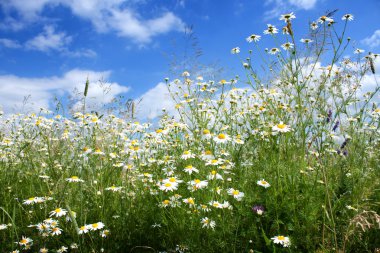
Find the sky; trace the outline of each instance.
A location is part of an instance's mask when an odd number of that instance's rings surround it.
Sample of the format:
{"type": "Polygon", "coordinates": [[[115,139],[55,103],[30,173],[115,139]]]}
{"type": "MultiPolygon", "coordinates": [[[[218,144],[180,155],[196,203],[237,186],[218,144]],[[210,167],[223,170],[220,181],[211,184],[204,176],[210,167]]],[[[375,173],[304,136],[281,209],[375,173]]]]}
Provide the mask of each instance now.
{"type": "MultiPolygon", "coordinates": [[[[354,14],[354,21],[349,23],[347,35],[352,38],[352,46],[348,48],[347,55],[352,54],[355,48],[360,48],[368,52],[380,53],[380,0],[359,1],[353,0],[147,0],[0,0],[0,109],[7,113],[23,112],[27,110],[37,110],[42,107],[49,109],[54,109],[54,97],[68,102],[67,97],[83,91],[86,78],[90,81],[89,97],[100,103],[107,103],[119,96],[138,100],[143,99],[139,106],[139,118],[153,119],[159,115],[162,108],[172,106],[166,87],[163,81],[165,77],[176,78],[175,74],[183,71],[178,63],[184,56],[194,54],[188,34],[189,27],[192,27],[193,37],[197,43],[196,48],[203,52],[198,61],[207,66],[224,69],[225,80],[231,78],[243,71],[237,56],[230,53],[232,48],[241,47],[242,58],[250,48],[246,40],[250,34],[262,34],[268,23],[280,28],[285,24],[279,18],[281,14],[295,12],[296,18],[293,22],[293,29],[302,35],[307,35],[308,23],[331,11],[338,9],[333,17],[339,22],[344,14],[354,14]],[[112,88],[106,94],[103,89],[108,86],[112,88]],[[99,85],[99,80],[103,80],[104,86],[99,85]]],[[[272,46],[268,40],[262,39],[263,48],[272,46]]]]}

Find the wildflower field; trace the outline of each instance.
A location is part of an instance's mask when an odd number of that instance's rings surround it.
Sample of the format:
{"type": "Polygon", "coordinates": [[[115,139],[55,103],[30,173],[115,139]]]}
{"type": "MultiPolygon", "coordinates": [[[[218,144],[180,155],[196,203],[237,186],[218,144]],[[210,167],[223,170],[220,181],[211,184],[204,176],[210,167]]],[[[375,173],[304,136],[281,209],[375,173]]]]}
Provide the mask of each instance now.
{"type": "Polygon", "coordinates": [[[176,103],[177,115],[164,114],[157,123],[142,123],[120,115],[86,111],[87,84],[83,94],[83,110],[69,115],[41,111],[35,114],[4,114],[1,119],[0,132],[0,252],[318,252],[374,252],[380,248],[380,125],[379,84],[375,74],[375,66],[380,57],[373,53],[364,54],[360,49],[355,50],[354,58],[345,58],[346,51],[354,51],[345,33],[353,16],[348,14],[339,19],[341,25],[337,27],[332,17],[322,16],[310,25],[310,32],[303,39],[292,30],[295,14],[281,15],[284,27],[280,30],[269,23],[262,36],[272,36],[277,47],[266,49],[260,47],[260,35],[252,34],[246,40],[251,49],[244,57],[239,47],[231,50],[240,60],[247,76],[225,80],[209,80],[187,70],[177,79],[166,81],[169,92],[176,103]],[[365,90],[361,83],[369,78],[375,83],[370,90],[365,90]],[[261,61],[265,69],[264,73],[254,68],[256,61],[261,61]]]}

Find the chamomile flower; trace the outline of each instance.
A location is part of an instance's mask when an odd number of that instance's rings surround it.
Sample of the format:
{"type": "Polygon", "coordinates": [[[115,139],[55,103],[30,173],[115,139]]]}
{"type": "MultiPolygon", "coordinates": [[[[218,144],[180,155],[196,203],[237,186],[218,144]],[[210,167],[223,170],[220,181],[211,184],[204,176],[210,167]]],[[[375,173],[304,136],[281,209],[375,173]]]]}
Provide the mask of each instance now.
{"type": "Polygon", "coordinates": [[[216,179],[219,180],[223,180],[223,178],[219,173],[218,174],[216,170],[212,170],[208,176],[207,175],[207,179],[212,180],[216,179]]]}
{"type": "Polygon", "coordinates": [[[77,176],[73,176],[69,178],[66,178],[66,181],[71,182],[83,182],[85,181],[81,179],[77,176]]]}
{"type": "Polygon", "coordinates": [[[291,131],[291,128],[287,125],[282,122],[278,123],[280,124],[275,125],[272,127],[272,131],[277,132],[281,132],[283,133],[291,131]]]}
{"type": "Polygon", "coordinates": [[[293,49],[294,45],[293,43],[287,42],[281,45],[281,46],[284,50],[288,50],[293,49]]]}
{"type": "Polygon", "coordinates": [[[31,246],[33,244],[33,240],[30,238],[23,236],[22,235],[22,239],[18,242],[17,243],[21,246],[26,246],[24,247],[31,246]]]}
{"type": "Polygon", "coordinates": [[[202,228],[206,228],[210,229],[208,228],[214,229],[214,228],[216,225],[215,221],[212,220],[207,217],[205,217],[201,219],[202,228]]]}
{"type": "Polygon", "coordinates": [[[88,233],[90,228],[89,225],[84,225],[78,228],[78,233],[79,235],[88,233]]]}
{"type": "Polygon", "coordinates": [[[264,34],[268,34],[272,35],[278,33],[278,29],[274,26],[270,24],[267,24],[267,28],[268,29],[264,30],[264,34]]]}
{"type": "Polygon", "coordinates": [[[322,24],[326,22],[328,22],[329,23],[335,21],[331,18],[326,16],[321,16],[318,20],[318,22],[322,24]]]}
{"type": "Polygon", "coordinates": [[[246,38],[247,42],[251,43],[252,42],[257,42],[259,41],[261,37],[260,35],[253,34],[251,35],[250,36],[246,38]]]}
{"type": "Polygon", "coordinates": [[[312,30],[316,30],[318,28],[318,24],[316,22],[312,22],[310,25],[310,27],[312,30]]]}
{"type": "Polygon", "coordinates": [[[266,188],[270,187],[270,185],[266,180],[262,179],[258,181],[257,182],[258,185],[263,187],[266,188]]]}
{"type": "Polygon", "coordinates": [[[94,223],[89,226],[90,230],[94,231],[99,230],[105,227],[104,223],[100,222],[96,222],[98,223],[94,223]]]}
{"type": "Polygon", "coordinates": [[[232,138],[228,137],[230,136],[224,133],[221,133],[219,134],[218,135],[214,137],[214,141],[217,143],[225,143],[227,142],[232,138]]]}
{"type": "Polygon", "coordinates": [[[200,171],[191,165],[187,165],[189,166],[186,166],[183,170],[190,175],[194,172],[197,173],[200,171]]]}
{"type": "Polygon", "coordinates": [[[309,44],[313,42],[313,40],[309,39],[301,39],[300,42],[307,44],[309,44]]]}
{"type": "Polygon", "coordinates": [[[189,207],[193,207],[195,204],[195,199],[191,197],[190,197],[186,199],[183,199],[183,202],[189,205],[189,207]]]}
{"type": "Polygon", "coordinates": [[[50,212],[50,217],[54,216],[57,217],[61,217],[67,214],[67,210],[60,208],[56,208],[56,209],[50,212]]]}
{"type": "Polygon", "coordinates": [[[296,17],[293,12],[290,12],[292,13],[286,14],[281,15],[281,16],[279,20],[284,20],[286,23],[292,20],[293,19],[297,18],[296,17]]]}
{"type": "Polygon", "coordinates": [[[195,154],[192,153],[191,150],[187,150],[185,151],[184,151],[181,157],[181,159],[182,159],[186,160],[191,158],[195,158],[195,154]]]}
{"type": "Polygon", "coordinates": [[[55,236],[53,235],[59,235],[63,232],[62,231],[59,227],[55,227],[51,229],[51,235],[55,236]]]}
{"type": "Polygon", "coordinates": [[[6,224],[0,224],[0,230],[4,230],[7,229],[8,225],[6,224]]]}
{"type": "Polygon", "coordinates": [[[360,54],[365,52],[365,50],[357,48],[357,49],[354,50],[354,54],[360,54]]]}
{"type": "Polygon", "coordinates": [[[110,233],[110,231],[106,229],[106,230],[101,231],[100,234],[101,237],[106,238],[110,233]]]}
{"type": "Polygon", "coordinates": [[[351,14],[345,14],[342,18],[342,20],[352,21],[354,18],[355,17],[351,14]]]}
{"type": "Polygon", "coordinates": [[[195,179],[196,180],[193,180],[188,183],[194,191],[196,189],[201,189],[207,187],[208,185],[208,181],[206,180],[195,179]]]}
{"type": "Polygon", "coordinates": [[[231,52],[232,54],[236,54],[240,53],[240,48],[238,47],[236,47],[232,49],[231,52]]]}
{"type": "Polygon", "coordinates": [[[272,48],[267,52],[270,54],[274,55],[278,53],[279,52],[281,51],[277,48],[272,48]]]}
{"type": "Polygon", "coordinates": [[[287,237],[280,235],[279,236],[275,236],[271,238],[275,244],[279,244],[283,246],[284,247],[289,247],[291,244],[290,239],[287,237]]]}
{"type": "Polygon", "coordinates": [[[159,189],[166,192],[171,191],[177,190],[178,188],[178,183],[166,182],[167,183],[162,183],[159,187],[159,189]]]}
{"type": "Polygon", "coordinates": [[[240,190],[233,189],[235,188],[231,188],[228,190],[228,194],[234,197],[236,200],[241,201],[244,196],[244,193],[239,191],[240,190]]]}

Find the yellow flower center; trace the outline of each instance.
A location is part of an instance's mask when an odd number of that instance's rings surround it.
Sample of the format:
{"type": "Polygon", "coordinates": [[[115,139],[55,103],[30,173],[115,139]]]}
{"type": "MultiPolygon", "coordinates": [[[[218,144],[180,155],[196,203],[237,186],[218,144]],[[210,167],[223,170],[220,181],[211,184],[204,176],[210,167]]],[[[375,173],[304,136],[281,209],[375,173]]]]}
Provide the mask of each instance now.
{"type": "Polygon", "coordinates": [[[212,152],[208,150],[206,152],[205,150],[205,155],[212,155],[212,152]]]}
{"type": "Polygon", "coordinates": [[[165,183],[165,185],[163,186],[168,187],[172,186],[172,184],[168,182],[169,183],[165,183]]]}
{"type": "Polygon", "coordinates": [[[201,181],[202,180],[196,179],[193,181],[197,184],[199,184],[201,181]]]}
{"type": "Polygon", "coordinates": [[[80,179],[76,176],[72,176],[71,179],[78,180],[76,179],[80,179]]]}
{"type": "Polygon", "coordinates": [[[239,195],[239,191],[237,190],[235,190],[231,193],[234,195],[239,195]]]}
{"type": "Polygon", "coordinates": [[[92,223],[92,228],[97,228],[98,226],[97,222],[96,224],[95,222],[93,225],[92,223]]]}
{"type": "Polygon", "coordinates": [[[173,177],[172,177],[168,180],[171,182],[176,182],[176,179],[173,177]]]}
{"type": "Polygon", "coordinates": [[[28,241],[25,239],[23,239],[19,242],[22,244],[26,244],[28,241]]]}
{"type": "Polygon", "coordinates": [[[285,237],[283,236],[278,236],[277,239],[281,241],[285,240],[285,237]]]}
{"type": "Polygon", "coordinates": [[[61,212],[61,208],[57,208],[56,210],[55,208],[55,213],[60,213],[61,212]]]}
{"type": "Polygon", "coordinates": [[[167,205],[171,202],[169,200],[165,200],[162,202],[166,205],[167,205]]]}
{"type": "Polygon", "coordinates": [[[208,129],[204,129],[206,130],[203,130],[203,134],[208,135],[206,134],[210,134],[210,131],[208,129]]]}
{"type": "Polygon", "coordinates": [[[226,139],[226,135],[224,134],[219,134],[218,137],[220,139],[226,139]]]}
{"type": "Polygon", "coordinates": [[[280,129],[283,129],[287,126],[285,124],[281,123],[276,126],[280,129]]]}
{"type": "Polygon", "coordinates": [[[264,185],[269,184],[267,182],[262,180],[261,183],[262,184],[264,185]]]}
{"type": "Polygon", "coordinates": [[[212,175],[216,175],[216,171],[214,170],[212,171],[211,172],[212,175]]]}

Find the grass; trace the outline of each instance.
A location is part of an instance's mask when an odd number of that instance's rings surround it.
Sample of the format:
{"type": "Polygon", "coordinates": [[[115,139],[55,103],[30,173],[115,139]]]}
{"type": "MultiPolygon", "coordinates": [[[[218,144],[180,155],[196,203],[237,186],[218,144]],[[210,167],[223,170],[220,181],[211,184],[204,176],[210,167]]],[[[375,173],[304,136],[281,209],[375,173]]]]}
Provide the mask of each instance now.
{"type": "MultiPolygon", "coordinates": [[[[206,81],[199,77],[191,78],[186,70],[180,79],[167,80],[167,85],[178,110],[176,117],[164,113],[158,124],[139,123],[116,115],[86,112],[85,102],[89,86],[85,86],[83,111],[68,117],[43,111],[38,114],[20,114],[3,116],[0,135],[0,252],[153,252],[373,252],[380,247],[379,236],[380,170],[379,166],[380,132],[379,128],[380,110],[377,99],[379,86],[376,79],[374,64],[378,59],[378,54],[360,55],[357,60],[341,58],[350,43],[344,36],[350,16],[346,16],[342,30],[327,17],[319,18],[318,28],[310,31],[309,43],[297,43],[291,27],[293,16],[284,16],[288,34],[277,36],[273,27],[266,30],[276,43],[285,40],[284,44],[268,50],[260,50],[259,41],[252,41],[270,74],[267,81],[254,69],[251,56],[241,61],[247,73],[245,81],[237,80],[206,81]],[[373,78],[376,85],[373,91],[368,91],[361,85],[366,78],[373,78]]],[[[236,48],[231,51],[239,55],[240,49],[236,48]]]]}

